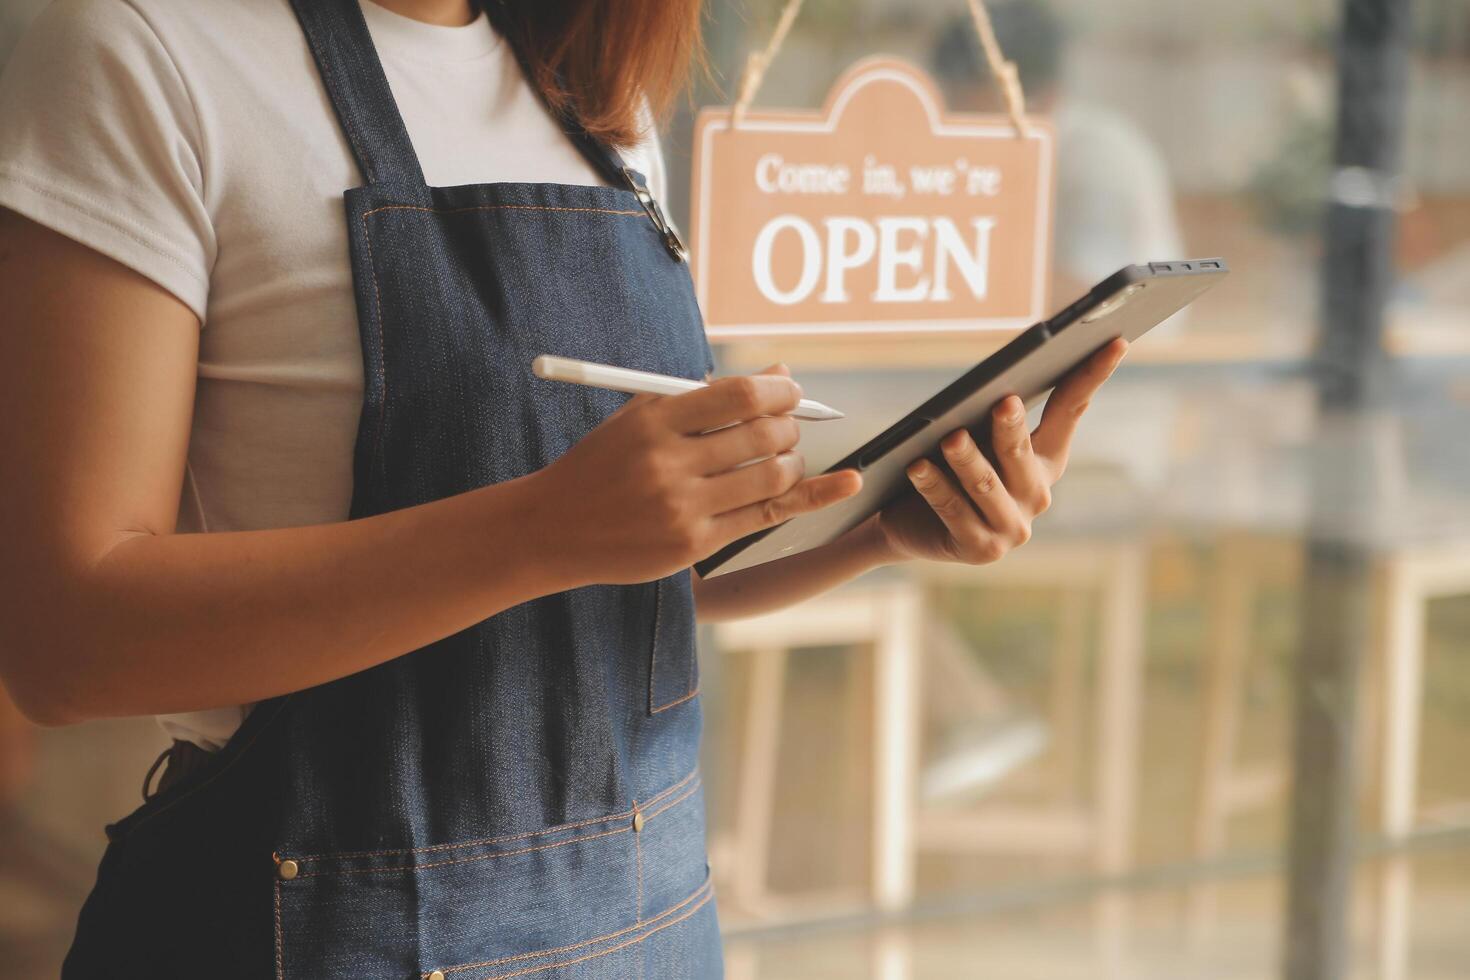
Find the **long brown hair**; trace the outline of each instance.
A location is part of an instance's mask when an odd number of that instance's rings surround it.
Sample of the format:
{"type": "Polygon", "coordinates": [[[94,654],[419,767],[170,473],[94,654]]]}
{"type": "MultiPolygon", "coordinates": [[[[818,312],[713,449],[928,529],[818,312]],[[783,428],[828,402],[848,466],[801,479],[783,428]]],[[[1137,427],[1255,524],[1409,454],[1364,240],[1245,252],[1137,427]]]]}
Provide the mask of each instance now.
{"type": "Polygon", "coordinates": [[[530,79],[551,106],[574,116],[589,133],[614,145],[625,147],[639,140],[645,120],[642,113],[645,98],[655,120],[663,117],[686,81],[693,61],[700,51],[701,0],[500,0],[500,21],[525,58],[530,79]]]}

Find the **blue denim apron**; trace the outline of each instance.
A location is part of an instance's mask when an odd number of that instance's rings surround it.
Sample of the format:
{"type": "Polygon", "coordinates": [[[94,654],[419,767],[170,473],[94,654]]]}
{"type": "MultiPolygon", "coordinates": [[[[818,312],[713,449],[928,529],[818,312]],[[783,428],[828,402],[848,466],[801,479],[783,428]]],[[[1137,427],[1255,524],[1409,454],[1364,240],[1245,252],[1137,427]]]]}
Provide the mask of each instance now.
{"type": "MultiPolygon", "coordinates": [[[[651,584],[581,588],[524,603],[423,649],[338,681],[258,704],[218,755],[108,829],[110,841],[63,973],[64,978],[447,980],[720,977],[723,968],[706,854],[698,750],[701,724],[690,578],[685,570],[651,584]]],[[[509,183],[442,188],[427,186],[355,0],[292,0],[365,184],[344,192],[365,370],[365,394],[355,452],[353,519],[417,505],[535,472],[568,450],[623,402],[626,395],[535,379],[532,358],[546,352],[698,379],[712,366],[682,250],[637,173],[571,123],[568,134],[616,187],[509,183]]]]}

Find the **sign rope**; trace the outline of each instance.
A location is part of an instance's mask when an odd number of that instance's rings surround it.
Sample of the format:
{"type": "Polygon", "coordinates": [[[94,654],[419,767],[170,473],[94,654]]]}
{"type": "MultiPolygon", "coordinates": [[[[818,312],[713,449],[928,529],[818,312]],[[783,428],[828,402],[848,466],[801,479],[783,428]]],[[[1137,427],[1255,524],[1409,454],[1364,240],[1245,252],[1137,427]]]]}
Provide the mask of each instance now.
{"type": "MultiPolygon", "coordinates": [[[[1026,121],[1024,95],[1018,71],[1014,63],[1006,59],[997,39],[984,0],[966,0],[992,78],[1000,85],[1017,138],[1024,138],[1029,132],[1026,121]]],[[[739,128],[749,105],[761,86],[767,69],[784,42],[804,0],[786,0],[772,35],[763,50],[751,53],[747,59],[736,101],[732,107],[731,128],[739,128]]]]}

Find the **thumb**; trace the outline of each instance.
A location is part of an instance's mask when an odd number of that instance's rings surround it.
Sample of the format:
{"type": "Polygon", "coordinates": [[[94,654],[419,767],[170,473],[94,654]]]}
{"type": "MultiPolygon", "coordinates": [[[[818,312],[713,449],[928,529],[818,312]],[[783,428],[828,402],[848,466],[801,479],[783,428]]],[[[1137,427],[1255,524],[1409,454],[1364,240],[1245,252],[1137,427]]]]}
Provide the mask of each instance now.
{"type": "Polygon", "coordinates": [[[778,362],[763,369],[756,373],[764,375],[778,375],[787,377],[791,377],[791,373],[786,364],[778,362]]]}

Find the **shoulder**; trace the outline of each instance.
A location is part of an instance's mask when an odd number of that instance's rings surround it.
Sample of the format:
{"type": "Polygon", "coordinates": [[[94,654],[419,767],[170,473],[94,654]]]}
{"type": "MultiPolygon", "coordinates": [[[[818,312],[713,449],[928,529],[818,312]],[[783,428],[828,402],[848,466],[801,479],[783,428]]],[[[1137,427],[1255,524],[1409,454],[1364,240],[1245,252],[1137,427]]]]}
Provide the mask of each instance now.
{"type": "Polygon", "coordinates": [[[192,109],[176,66],[151,26],[127,0],[53,0],[35,19],[18,44],[0,79],[0,167],[27,166],[48,171],[62,166],[76,154],[86,152],[98,157],[130,151],[136,141],[155,142],[167,133],[192,129],[192,109]]]}
{"type": "Polygon", "coordinates": [[[53,74],[84,69],[100,60],[115,67],[143,69],[162,62],[176,71],[192,52],[234,47],[255,48],[259,41],[278,43],[283,30],[297,33],[288,0],[52,0],[40,12],[20,40],[16,58],[23,60],[26,53],[48,55],[53,74]]]}
{"type": "Polygon", "coordinates": [[[274,25],[291,21],[287,0],[240,0],[236,3],[219,0],[53,0],[42,9],[20,39],[10,62],[6,65],[5,78],[15,85],[18,76],[42,77],[50,84],[101,84],[112,90],[134,88],[139,79],[174,78],[185,69],[189,53],[232,44],[249,44],[251,34],[268,33],[274,25]]]}
{"type": "MultiPolygon", "coordinates": [[[[53,0],[37,17],[19,43],[0,80],[0,203],[127,265],[169,289],[202,312],[216,244],[207,192],[210,181],[201,109],[241,77],[237,65],[221,65],[213,51],[239,40],[241,20],[279,5],[290,16],[284,0],[53,0]]],[[[251,48],[248,32],[241,46],[251,48]]]]}
{"type": "MultiPolygon", "coordinates": [[[[214,0],[66,0],[49,0],[32,22],[22,42],[31,46],[62,40],[82,43],[92,48],[123,48],[143,40],[159,41],[163,29],[204,30],[230,16],[232,5],[214,0]]],[[[260,12],[276,6],[271,0],[243,0],[234,10],[260,12]]]]}
{"type": "Polygon", "coordinates": [[[7,76],[43,63],[58,77],[74,66],[92,63],[96,57],[112,52],[124,52],[157,47],[157,39],[146,21],[132,4],[123,0],[52,0],[37,15],[21,38],[13,60],[7,70],[7,76]]]}

